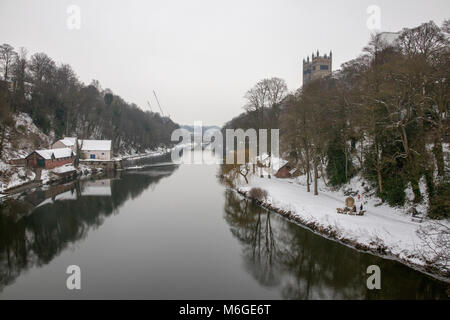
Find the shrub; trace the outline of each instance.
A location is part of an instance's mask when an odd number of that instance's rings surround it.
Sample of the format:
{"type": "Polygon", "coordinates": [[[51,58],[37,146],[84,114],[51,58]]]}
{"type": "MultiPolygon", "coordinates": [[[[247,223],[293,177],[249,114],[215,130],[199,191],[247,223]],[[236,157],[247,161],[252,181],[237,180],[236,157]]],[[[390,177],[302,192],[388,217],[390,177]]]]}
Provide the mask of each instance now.
{"type": "Polygon", "coordinates": [[[327,155],[328,161],[326,169],[330,185],[336,187],[341,185],[349,181],[353,176],[355,171],[351,159],[348,154],[347,163],[347,177],[345,168],[346,166],[346,155],[342,147],[337,140],[334,140],[328,148],[327,155]]]}
{"type": "Polygon", "coordinates": [[[260,188],[252,188],[249,192],[249,197],[254,200],[261,201],[265,200],[266,199],[268,195],[267,191],[260,188]]]}
{"type": "Polygon", "coordinates": [[[430,200],[429,217],[436,219],[448,218],[450,214],[450,183],[444,183],[437,187],[434,196],[430,200]]]}

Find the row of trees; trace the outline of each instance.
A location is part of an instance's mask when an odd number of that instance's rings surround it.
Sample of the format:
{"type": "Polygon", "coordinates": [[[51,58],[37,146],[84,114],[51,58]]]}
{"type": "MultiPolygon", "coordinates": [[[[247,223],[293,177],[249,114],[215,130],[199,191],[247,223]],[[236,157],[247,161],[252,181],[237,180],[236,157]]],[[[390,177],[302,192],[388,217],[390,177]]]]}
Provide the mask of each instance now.
{"type": "Polygon", "coordinates": [[[112,139],[115,151],[132,150],[138,150],[155,147],[161,144],[170,144],[170,133],[179,126],[166,117],[161,117],[159,113],[145,112],[140,109],[134,104],[127,103],[119,96],[113,94],[109,89],[103,90],[98,82],[94,80],[90,85],[82,84],[69,64],[57,64],[48,56],[44,53],[37,53],[28,58],[27,51],[22,47],[17,53],[13,47],[4,43],[0,48],[0,124],[2,132],[11,124],[12,115],[17,112],[24,112],[30,114],[36,124],[46,133],[54,132],[56,138],[73,135],[83,138],[112,139]]]}
{"type": "MultiPolygon", "coordinates": [[[[225,124],[230,128],[246,128],[258,123],[268,128],[280,126],[281,132],[281,146],[285,156],[308,176],[307,182],[312,181],[316,195],[318,178],[322,177],[327,185],[339,186],[349,181],[355,174],[360,173],[376,188],[378,196],[392,205],[400,205],[405,203],[405,189],[410,187],[414,194],[414,202],[420,203],[424,196],[429,196],[432,215],[447,215],[450,210],[450,185],[448,167],[446,167],[445,151],[449,141],[449,125],[450,25],[448,20],[441,28],[431,21],[415,28],[402,30],[396,42],[387,43],[381,33],[373,37],[361,56],[342,65],[341,69],[329,77],[312,82],[292,94],[281,96],[281,100],[272,100],[267,108],[246,108],[247,112],[225,124]],[[262,124],[260,110],[265,110],[266,121],[262,124]],[[427,194],[421,192],[420,183],[426,184],[427,194]]],[[[255,99],[247,99],[252,106],[255,99]]]]}

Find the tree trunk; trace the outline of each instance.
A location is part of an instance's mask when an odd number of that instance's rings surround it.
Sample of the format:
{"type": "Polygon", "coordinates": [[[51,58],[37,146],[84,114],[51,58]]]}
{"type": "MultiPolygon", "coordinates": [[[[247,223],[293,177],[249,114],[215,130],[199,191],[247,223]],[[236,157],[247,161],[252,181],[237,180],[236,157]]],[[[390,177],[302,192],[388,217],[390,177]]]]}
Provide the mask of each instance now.
{"type": "Polygon", "coordinates": [[[414,199],[413,200],[414,203],[419,203],[421,202],[423,197],[422,196],[419,185],[419,180],[415,177],[411,179],[411,184],[414,195],[414,199]]]}
{"type": "Polygon", "coordinates": [[[327,183],[324,171],[323,164],[323,157],[321,156],[320,162],[320,166],[321,174],[323,181],[326,187],[327,186],[328,188],[328,183],[327,183]]]}
{"type": "Polygon", "coordinates": [[[404,148],[406,154],[406,158],[408,161],[409,155],[409,149],[408,138],[405,127],[403,124],[401,127],[402,136],[402,140],[404,148]]]}
{"type": "Polygon", "coordinates": [[[347,143],[348,142],[344,141],[345,149],[345,153],[344,151],[345,157],[345,177],[347,183],[348,175],[348,156],[347,143]]]}
{"type": "Polygon", "coordinates": [[[314,195],[317,196],[318,194],[318,174],[317,161],[314,161],[314,195]]]}
{"type": "Polygon", "coordinates": [[[0,141],[0,158],[1,158],[3,151],[3,147],[5,135],[6,129],[6,125],[3,125],[2,128],[2,133],[0,141]]]}
{"type": "Polygon", "coordinates": [[[378,143],[375,142],[376,161],[376,167],[378,184],[379,192],[382,193],[383,193],[383,189],[382,174],[382,169],[380,157],[379,152],[380,152],[379,149],[378,143]]]}
{"type": "Polygon", "coordinates": [[[442,146],[441,140],[440,142],[438,138],[436,138],[434,144],[433,148],[433,152],[435,157],[438,171],[438,175],[442,177],[443,175],[444,177],[445,165],[444,156],[442,146]]]}
{"type": "Polygon", "coordinates": [[[383,185],[382,180],[381,169],[378,165],[377,167],[377,174],[378,182],[379,192],[382,193],[383,193],[383,185]]]}
{"type": "Polygon", "coordinates": [[[306,150],[306,166],[307,182],[307,192],[310,192],[310,165],[309,152],[307,148],[306,150]]]}

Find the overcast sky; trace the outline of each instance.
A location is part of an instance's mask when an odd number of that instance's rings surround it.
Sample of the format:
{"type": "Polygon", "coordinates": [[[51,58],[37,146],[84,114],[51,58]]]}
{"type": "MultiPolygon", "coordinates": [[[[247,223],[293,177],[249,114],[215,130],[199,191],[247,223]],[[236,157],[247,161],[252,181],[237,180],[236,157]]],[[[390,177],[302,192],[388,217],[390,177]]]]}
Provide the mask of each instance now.
{"type": "Polygon", "coordinates": [[[8,43],[15,47],[26,47],[30,53],[45,52],[57,62],[70,64],[83,82],[90,83],[93,78],[99,80],[103,88],[109,88],[115,93],[145,109],[148,99],[155,110],[157,106],[151,91],[156,90],[164,110],[179,124],[192,124],[197,119],[206,124],[222,124],[242,112],[244,93],[260,79],[275,76],[285,79],[291,91],[301,86],[302,59],[318,49],[323,53],[333,50],[333,70],[338,69],[342,63],[356,57],[369,40],[371,30],[367,26],[369,15],[366,10],[371,4],[380,7],[381,27],[382,31],[397,31],[404,27],[412,27],[433,19],[439,26],[445,18],[450,18],[450,0],[413,1],[409,0],[370,1],[360,0],[301,1],[297,0],[228,0],[224,1],[202,0],[157,0],[87,1],[41,0],[0,0],[0,43],[8,43]],[[80,29],[69,29],[67,23],[70,15],[66,11],[71,4],[79,7],[81,22],[80,29]]]}

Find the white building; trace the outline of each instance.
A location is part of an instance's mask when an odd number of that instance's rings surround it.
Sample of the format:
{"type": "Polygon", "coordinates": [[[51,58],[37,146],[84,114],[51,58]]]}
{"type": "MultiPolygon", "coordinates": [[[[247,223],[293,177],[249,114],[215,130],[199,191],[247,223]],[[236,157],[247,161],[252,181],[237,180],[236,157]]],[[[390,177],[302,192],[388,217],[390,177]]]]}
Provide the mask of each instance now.
{"type": "Polygon", "coordinates": [[[108,196],[110,197],[112,195],[111,190],[111,186],[110,179],[101,179],[103,180],[86,181],[82,184],[81,193],[84,196],[108,196]]]}
{"type": "Polygon", "coordinates": [[[401,34],[401,32],[382,32],[380,33],[379,34],[380,40],[386,45],[390,47],[393,47],[397,45],[401,34]]]}
{"type": "Polygon", "coordinates": [[[53,149],[68,148],[72,149],[73,152],[76,153],[76,144],[77,138],[75,137],[66,137],[53,143],[52,147],[53,149]]]}
{"type": "Polygon", "coordinates": [[[96,160],[111,160],[112,156],[112,145],[111,140],[78,140],[79,149],[81,153],[80,157],[83,159],[96,160]]]}
{"type": "Polygon", "coordinates": [[[62,139],[55,142],[52,146],[53,149],[70,148],[76,154],[77,150],[76,144],[78,143],[78,149],[80,152],[80,159],[99,160],[112,160],[112,145],[111,140],[98,140],[78,139],[74,137],[66,137],[62,139]]]}

